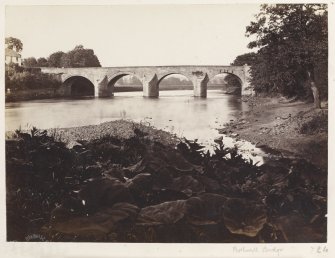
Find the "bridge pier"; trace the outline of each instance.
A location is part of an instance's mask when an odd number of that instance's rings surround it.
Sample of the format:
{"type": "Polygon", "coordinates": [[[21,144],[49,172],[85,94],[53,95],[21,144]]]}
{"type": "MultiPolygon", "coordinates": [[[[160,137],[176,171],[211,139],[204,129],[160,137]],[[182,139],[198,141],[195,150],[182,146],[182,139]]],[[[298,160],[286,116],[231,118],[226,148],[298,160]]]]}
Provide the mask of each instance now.
{"type": "Polygon", "coordinates": [[[95,97],[102,97],[100,98],[106,97],[110,97],[114,95],[114,85],[110,86],[108,85],[109,81],[107,75],[103,77],[103,79],[98,81],[95,86],[95,97]]]}
{"type": "Polygon", "coordinates": [[[159,97],[159,92],[158,79],[157,74],[154,74],[151,78],[151,76],[148,77],[144,75],[142,82],[143,86],[143,95],[144,97],[157,98],[159,97]]]}
{"type": "Polygon", "coordinates": [[[200,72],[198,73],[193,74],[192,79],[194,90],[194,97],[198,97],[205,98],[207,97],[207,84],[209,80],[207,73],[204,76],[202,72],[200,72]]]}

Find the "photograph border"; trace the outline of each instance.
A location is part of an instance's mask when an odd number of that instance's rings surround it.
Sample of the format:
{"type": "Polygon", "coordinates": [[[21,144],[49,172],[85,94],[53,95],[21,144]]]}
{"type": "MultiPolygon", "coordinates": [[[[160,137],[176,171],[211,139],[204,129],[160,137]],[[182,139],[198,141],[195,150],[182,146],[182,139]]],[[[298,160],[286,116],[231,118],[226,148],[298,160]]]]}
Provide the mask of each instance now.
{"type": "MultiPolygon", "coordinates": [[[[335,133],[334,120],[335,116],[334,112],[335,62],[334,64],[335,50],[335,39],[334,35],[335,29],[335,1],[316,1],[319,3],[327,3],[329,10],[329,19],[328,23],[329,39],[329,64],[328,74],[329,101],[328,154],[328,223],[328,239],[327,243],[297,244],[220,244],[155,244],[105,243],[54,243],[46,242],[36,243],[6,242],[6,214],[5,161],[5,126],[4,109],[5,105],[4,90],[1,91],[1,113],[3,117],[1,125],[0,156],[1,185],[0,204],[1,209],[0,216],[0,223],[1,228],[0,235],[1,242],[0,247],[0,256],[9,258],[24,257],[44,257],[52,258],[69,257],[73,258],[86,257],[187,257],[280,257],[335,257],[335,248],[334,235],[335,231],[334,218],[334,182],[335,162],[334,131],[335,133]]],[[[1,1],[1,33],[4,45],[5,7],[7,5],[125,5],[132,5],[136,4],[145,5],[160,4],[233,4],[262,3],[292,3],[292,1],[210,1],[201,0],[157,1],[133,1],[121,0],[117,1],[87,0],[78,1],[52,0],[39,1],[33,0],[19,1],[16,0],[12,1],[1,1]]],[[[4,84],[4,64],[3,62],[0,77],[3,86],[4,84]]],[[[303,1],[303,3],[316,3],[313,1],[303,1]]],[[[1,51],[1,58],[4,59],[4,51],[1,51]]]]}

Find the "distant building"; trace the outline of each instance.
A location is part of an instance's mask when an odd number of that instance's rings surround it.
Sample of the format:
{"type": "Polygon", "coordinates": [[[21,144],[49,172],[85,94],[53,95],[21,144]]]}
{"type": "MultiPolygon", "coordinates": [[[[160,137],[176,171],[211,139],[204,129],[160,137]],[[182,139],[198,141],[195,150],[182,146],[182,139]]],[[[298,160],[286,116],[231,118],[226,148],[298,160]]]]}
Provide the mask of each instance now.
{"type": "Polygon", "coordinates": [[[17,52],[14,50],[7,48],[5,50],[5,62],[6,64],[15,63],[19,65],[20,67],[22,64],[21,55],[17,52]]]}

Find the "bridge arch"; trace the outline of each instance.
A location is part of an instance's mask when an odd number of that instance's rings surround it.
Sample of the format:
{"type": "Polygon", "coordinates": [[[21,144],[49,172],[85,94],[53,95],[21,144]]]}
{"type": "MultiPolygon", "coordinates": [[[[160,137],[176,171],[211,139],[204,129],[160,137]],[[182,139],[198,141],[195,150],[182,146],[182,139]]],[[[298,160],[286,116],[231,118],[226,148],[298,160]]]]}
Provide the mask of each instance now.
{"type": "Polygon", "coordinates": [[[210,85],[215,79],[215,77],[219,77],[220,76],[225,75],[225,80],[227,84],[227,87],[226,92],[232,94],[241,95],[243,86],[243,81],[241,77],[237,74],[229,72],[221,72],[213,75],[209,78],[209,80],[208,84],[210,85]]]}
{"type": "Polygon", "coordinates": [[[89,79],[88,78],[81,75],[71,75],[64,80],[63,85],[64,88],[67,96],[76,97],[83,97],[90,96],[94,97],[95,95],[95,88],[93,82],[89,79]]]}
{"type": "Polygon", "coordinates": [[[132,76],[138,79],[141,83],[142,89],[143,87],[143,83],[139,77],[135,73],[129,72],[118,72],[120,73],[112,74],[114,75],[108,77],[107,88],[108,94],[109,96],[113,96],[116,82],[122,78],[126,76],[132,76]]]}
{"type": "Polygon", "coordinates": [[[171,72],[169,73],[168,73],[162,76],[158,79],[157,84],[158,89],[159,91],[159,86],[162,81],[167,77],[173,75],[177,75],[185,77],[190,83],[192,86],[192,90],[194,87],[193,83],[189,76],[186,75],[180,72],[171,72]]]}

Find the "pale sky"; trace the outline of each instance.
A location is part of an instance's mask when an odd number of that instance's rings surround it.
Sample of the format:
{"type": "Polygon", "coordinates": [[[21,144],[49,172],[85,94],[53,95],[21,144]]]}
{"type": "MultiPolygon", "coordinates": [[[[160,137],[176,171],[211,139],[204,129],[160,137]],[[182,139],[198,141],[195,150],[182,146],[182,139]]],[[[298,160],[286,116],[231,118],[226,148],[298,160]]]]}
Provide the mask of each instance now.
{"type": "Polygon", "coordinates": [[[19,38],[23,43],[22,57],[47,57],[52,53],[60,50],[66,52],[81,44],[86,48],[92,48],[98,57],[102,66],[172,65],[229,65],[236,56],[251,51],[246,47],[250,39],[245,37],[245,29],[259,9],[259,5],[253,4],[224,4],[220,5],[134,5],[86,6],[6,6],[5,35],[19,38]]]}

